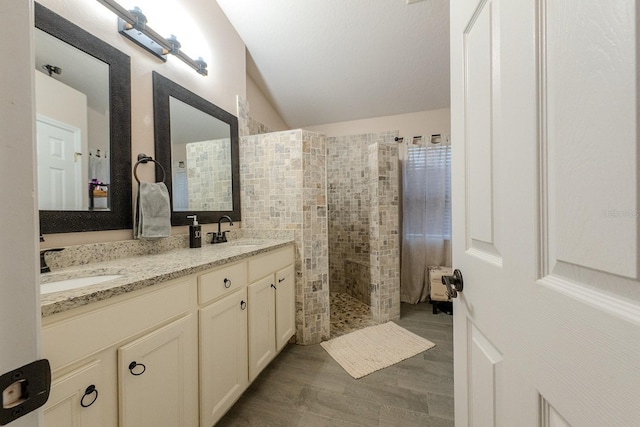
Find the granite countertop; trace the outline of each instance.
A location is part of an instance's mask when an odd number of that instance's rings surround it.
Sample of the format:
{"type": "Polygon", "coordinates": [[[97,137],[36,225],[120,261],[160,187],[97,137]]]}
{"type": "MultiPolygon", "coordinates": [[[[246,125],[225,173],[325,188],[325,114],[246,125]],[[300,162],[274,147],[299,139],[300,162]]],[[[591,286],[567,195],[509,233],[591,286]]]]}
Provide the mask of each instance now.
{"type": "Polygon", "coordinates": [[[41,283],[44,284],[66,279],[103,275],[122,275],[123,277],[80,288],[41,295],[41,312],[44,317],[103,300],[170,280],[206,270],[292,244],[294,239],[270,239],[241,238],[227,243],[215,244],[205,244],[200,248],[181,248],[162,253],[124,258],[58,269],[49,273],[41,274],[41,283]]]}

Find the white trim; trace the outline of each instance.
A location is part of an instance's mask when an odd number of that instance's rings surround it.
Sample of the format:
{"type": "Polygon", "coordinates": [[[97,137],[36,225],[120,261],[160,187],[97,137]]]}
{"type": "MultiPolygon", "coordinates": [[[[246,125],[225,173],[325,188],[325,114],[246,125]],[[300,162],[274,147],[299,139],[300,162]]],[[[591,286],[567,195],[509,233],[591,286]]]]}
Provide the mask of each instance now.
{"type": "Polygon", "coordinates": [[[588,288],[584,286],[553,275],[549,275],[537,281],[538,284],[589,306],[640,326],[640,305],[623,300],[618,297],[609,295],[598,290],[588,288]]]}

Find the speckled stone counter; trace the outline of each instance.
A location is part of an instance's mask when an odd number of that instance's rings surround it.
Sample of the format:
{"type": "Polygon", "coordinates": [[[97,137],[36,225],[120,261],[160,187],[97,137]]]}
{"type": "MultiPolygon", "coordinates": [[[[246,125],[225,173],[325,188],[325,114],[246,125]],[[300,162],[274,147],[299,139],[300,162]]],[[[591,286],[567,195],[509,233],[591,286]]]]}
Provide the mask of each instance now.
{"type": "MultiPolygon", "coordinates": [[[[41,295],[41,310],[44,317],[110,298],[114,296],[141,289],[173,279],[200,272],[293,244],[293,239],[282,234],[273,238],[240,237],[225,243],[212,245],[204,243],[201,248],[177,248],[154,254],[142,255],[135,253],[123,258],[106,260],[84,264],[70,262],[71,266],[62,268],[52,268],[53,272],[41,274],[41,284],[67,279],[101,275],[122,275],[122,277],[81,288],[41,295]]],[[[82,254],[82,249],[71,248],[71,254],[75,250],[82,254]]]]}

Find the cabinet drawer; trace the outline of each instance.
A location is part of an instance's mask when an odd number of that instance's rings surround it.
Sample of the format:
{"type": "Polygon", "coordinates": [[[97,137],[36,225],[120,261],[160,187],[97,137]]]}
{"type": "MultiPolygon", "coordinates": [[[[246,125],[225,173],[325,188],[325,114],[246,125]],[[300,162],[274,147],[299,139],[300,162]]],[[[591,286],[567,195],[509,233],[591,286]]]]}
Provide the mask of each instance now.
{"type": "Polygon", "coordinates": [[[203,304],[235,291],[236,290],[247,285],[247,266],[245,261],[225,267],[223,267],[214,271],[200,275],[198,279],[199,299],[199,303],[203,304]]]}
{"type": "Polygon", "coordinates": [[[189,290],[195,280],[195,276],[188,276],[158,290],[138,296],[125,299],[71,318],[44,326],[42,330],[42,349],[44,357],[49,359],[53,371],[97,352],[187,311],[190,303],[189,290]]]}
{"type": "Polygon", "coordinates": [[[252,284],[255,281],[286,267],[287,266],[294,263],[294,246],[292,245],[268,253],[264,255],[257,256],[249,260],[249,280],[252,284]]]}

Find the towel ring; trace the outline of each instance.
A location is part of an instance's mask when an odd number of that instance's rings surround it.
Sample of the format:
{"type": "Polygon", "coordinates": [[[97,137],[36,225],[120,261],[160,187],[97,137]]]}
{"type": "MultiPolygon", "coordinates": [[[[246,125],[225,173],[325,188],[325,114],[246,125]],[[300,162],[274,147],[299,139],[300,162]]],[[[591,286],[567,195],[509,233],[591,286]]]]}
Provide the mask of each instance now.
{"type": "Polygon", "coordinates": [[[151,157],[146,155],[146,154],[142,153],[138,154],[138,160],[134,166],[133,173],[136,180],[138,184],[140,184],[140,180],[137,176],[137,168],[140,163],[146,164],[150,161],[155,163],[159,167],[162,172],[162,178],[159,182],[164,182],[166,175],[165,170],[162,165],[151,157]]]}

